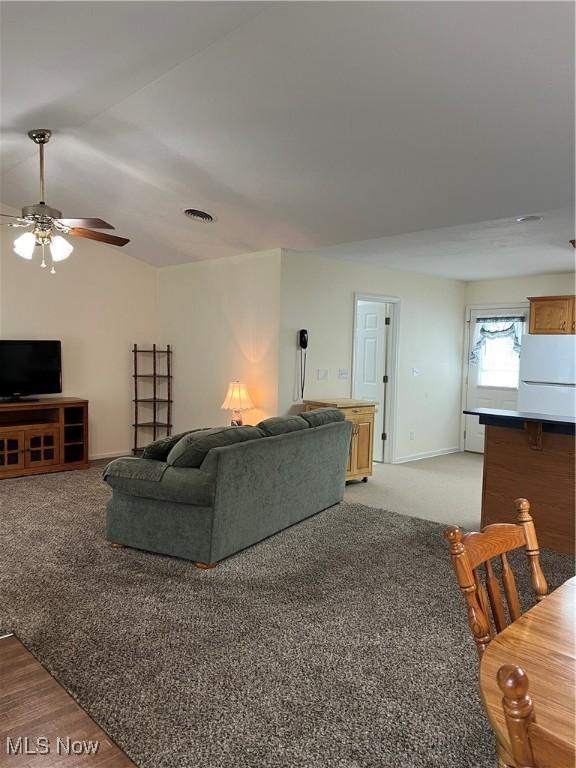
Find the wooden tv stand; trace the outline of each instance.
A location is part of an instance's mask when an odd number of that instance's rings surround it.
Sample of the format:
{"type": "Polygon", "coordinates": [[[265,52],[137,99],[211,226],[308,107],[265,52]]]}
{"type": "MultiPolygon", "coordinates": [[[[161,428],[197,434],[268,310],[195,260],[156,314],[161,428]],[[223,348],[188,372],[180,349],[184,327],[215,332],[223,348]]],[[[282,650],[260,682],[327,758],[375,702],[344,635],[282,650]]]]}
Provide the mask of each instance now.
{"type": "Polygon", "coordinates": [[[88,401],[82,398],[40,398],[36,400],[0,401],[0,478],[7,478],[52,472],[88,468],[88,401]]]}

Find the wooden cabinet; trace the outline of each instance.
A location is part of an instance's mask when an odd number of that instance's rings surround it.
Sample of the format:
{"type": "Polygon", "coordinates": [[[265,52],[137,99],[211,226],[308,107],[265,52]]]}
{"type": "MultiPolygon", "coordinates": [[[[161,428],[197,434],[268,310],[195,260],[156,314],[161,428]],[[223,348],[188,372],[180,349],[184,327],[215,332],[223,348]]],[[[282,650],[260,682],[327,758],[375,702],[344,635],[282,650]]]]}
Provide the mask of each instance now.
{"type": "Polygon", "coordinates": [[[72,398],[42,398],[35,401],[0,402],[0,478],[4,478],[71,469],[88,468],[88,401],[72,398]]]}
{"type": "Polygon", "coordinates": [[[576,320],[575,297],[571,295],[560,296],[529,297],[530,307],[530,314],[529,333],[534,334],[576,334],[576,320]]]}
{"type": "Polygon", "coordinates": [[[7,429],[0,427],[0,476],[12,476],[16,474],[27,474],[27,470],[39,467],[48,467],[59,464],[59,455],[60,431],[58,426],[40,425],[17,430],[7,429]]]}
{"type": "Polygon", "coordinates": [[[311,410],[324,407],[334,407],[342,410],[347,420],[351,421],[353,425],[349,457],[347,469],[346,480],[357,479],[367,480],[372,474],[374,435],[375,403],[365,401],[339,398],[329,399],[305,400],[305,410],[311,410]]]}

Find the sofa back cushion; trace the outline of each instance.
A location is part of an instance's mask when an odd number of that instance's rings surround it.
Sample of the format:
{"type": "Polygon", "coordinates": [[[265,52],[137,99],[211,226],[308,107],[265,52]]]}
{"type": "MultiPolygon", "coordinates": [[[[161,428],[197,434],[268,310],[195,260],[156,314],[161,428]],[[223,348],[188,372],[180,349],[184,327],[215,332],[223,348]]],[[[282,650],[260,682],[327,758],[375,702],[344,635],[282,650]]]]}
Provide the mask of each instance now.
{"type": "Polygon", "coordinates": [[[195,430],[190,430],[177,434],[163,437],[151,443],[144,448],[141,457],[147,459],[160,461],[164,462],[172,449],[183,437],[191,432],[201,431],[197,429],[195,430]]]}
{"type": "Polygon", "coordinates": [[[249,426],[240,427],[218,427],[186,434],[171,450],[166,460],[168,464],[177,467],[191,467],[196,468],[201,465],[205,457],[212,448],[222,447],[245,441],[261,438],[265,435],[258,427],[249,426]]]}
{"type": "Polygon", "coordinates": [[[309,424],[299,415],[290,415],[288,416],[278,416],[269,418],[260,422],[257,426],[267,436],[274,436],[300,430],[309,428],[309,424]]]}
{"type": "Polygon", "coordinates": [[[342,410],[335,408],[325,407],[301,413],[300,416],[307,421],[310,427],[315,427],[330,423],[337,422],[345,420],[345,416],[342,410]]]}

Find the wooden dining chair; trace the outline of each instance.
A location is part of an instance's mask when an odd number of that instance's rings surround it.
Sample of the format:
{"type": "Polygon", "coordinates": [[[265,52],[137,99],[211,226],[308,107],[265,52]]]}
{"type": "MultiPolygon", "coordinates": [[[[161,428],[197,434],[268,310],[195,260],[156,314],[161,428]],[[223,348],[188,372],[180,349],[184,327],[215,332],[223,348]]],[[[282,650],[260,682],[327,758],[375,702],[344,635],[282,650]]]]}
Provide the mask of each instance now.
{"type": "Polygon", "coordinates": [[[573,748],[536,722],[533,704],[528,692],[529,682],[525,671],[520,667],[512,665],[504,665],[498,670],[497,681],[503,695],[502,703],[510,741],[510,746],[515,766],[519,768],[575,768],[574,753],[573,748]]]}
{"type": "Polygon", "coordinates": [[[543,600],[548,591],[547,583],[540,565],[538,543],[528,500],[520,498],[514,501],[518,524],[494,524],[486,526],[479,532],[463,534],[460,528],[452,526],[444,530],[444,538],[449,542],[452,561],[457,581],[466,599],[468,620],[480,658],[493,636],[509,625],[507,612],[511,621],[515,621],[522,613],[513,572],[509,565],[506,553],[517,548],[525,548],[529,563],[532,587],[537,601],[543,600]],[[490,560],[500,556],[502,582],[508,611],[506,611],[499,583],[490,560]],[[485,580],[481,578],[480,566],[483,566],[485,580]]]}

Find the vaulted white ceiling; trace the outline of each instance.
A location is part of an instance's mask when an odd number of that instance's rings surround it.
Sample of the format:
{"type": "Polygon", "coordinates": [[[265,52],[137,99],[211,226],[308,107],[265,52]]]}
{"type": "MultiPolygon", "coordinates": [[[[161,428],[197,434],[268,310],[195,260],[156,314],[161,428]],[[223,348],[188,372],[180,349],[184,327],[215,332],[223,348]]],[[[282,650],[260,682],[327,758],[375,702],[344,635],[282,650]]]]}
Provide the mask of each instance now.
{"type": "MultiPolygon", "coordinates": [[[[480,277],[570,269],[573,255],[565,245],[572,230],[574,32],[571,2],[297,2],[293,3],[85,2],[4,2],[1,7],[2,41],[2,202],[15,208],[38,201],[36,150],[25,135],[30,128],[51,127],[55,134],[47,152],[47,201],[68,216],[97,216],[113,221],[119,234],[132,238],[126,252],[155,264],[165,265],[281,246],[294,249],[329,248],[345,243],[378,239],[369,256],[410,270],[410,249],[423,240],[393,242],[397,235],[471,224],[470,232],[484,232],[491,227],[474,223],[554,210],[554,256],[548,268],[526,260],[526,229],[516,243],[514,227],[506,235],[507,246],[480,277]],[[185,207],[203,208],[216,216],[216,223],[207,226],[184,218],[185,207]]],[[[453,263],[442,263],[443,274],[499,248],[498,237],[489,232],[480,249],[455,247],[453,263]]],[[[434,271],[434,264],[422,256],[418,271],[434,271]]]]}

